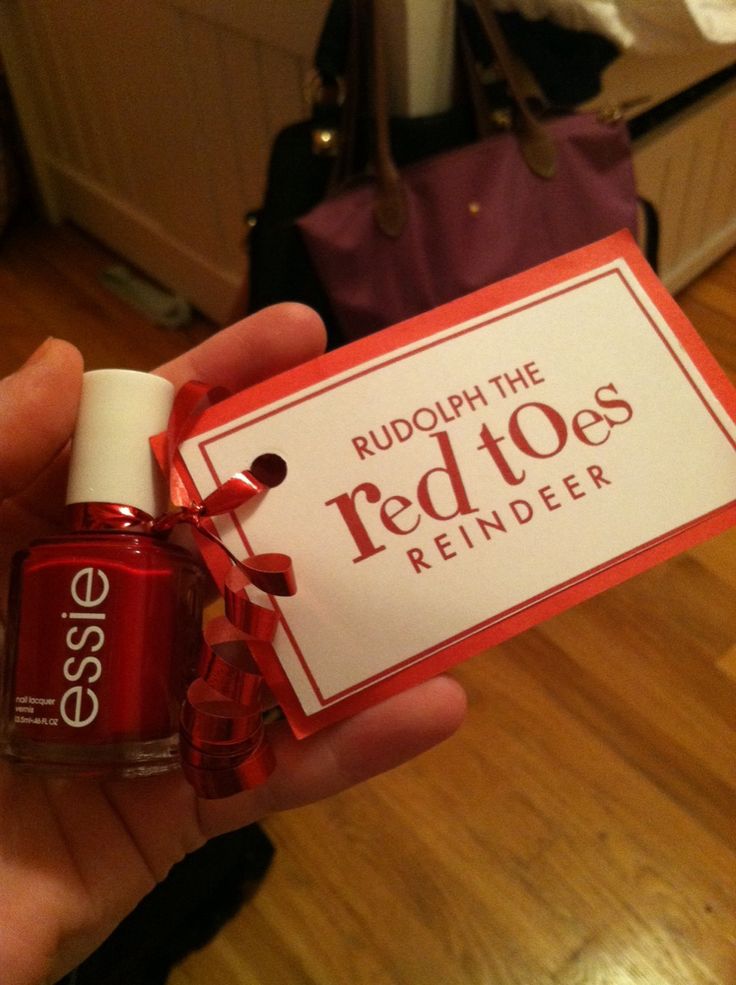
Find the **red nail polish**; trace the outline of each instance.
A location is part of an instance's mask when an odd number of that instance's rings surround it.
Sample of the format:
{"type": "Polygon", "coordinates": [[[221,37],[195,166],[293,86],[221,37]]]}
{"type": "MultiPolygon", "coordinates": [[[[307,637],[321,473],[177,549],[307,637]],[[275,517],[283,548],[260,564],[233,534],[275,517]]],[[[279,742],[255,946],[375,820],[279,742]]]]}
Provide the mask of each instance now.
{"type": "Polygon", "coordinates": [[[149,448],[148,437],[165,429],[173,398],[173,386],[157,376],[127,371],[103,370],[85,374],[79,416],[72,451],[67,501],[73,528],[69,534],[37,541],[15,557],[11,582],[7,650],[2,682],[2,753],[22,766],[51,773],[141,775],[161,772],[178,765],[178,715],[186,689],[195,675],[200,643],[202,576],[190,553],[146,531],[145,521],[124,530],[120,525],[163,513],[167,494],[149,448]]]}

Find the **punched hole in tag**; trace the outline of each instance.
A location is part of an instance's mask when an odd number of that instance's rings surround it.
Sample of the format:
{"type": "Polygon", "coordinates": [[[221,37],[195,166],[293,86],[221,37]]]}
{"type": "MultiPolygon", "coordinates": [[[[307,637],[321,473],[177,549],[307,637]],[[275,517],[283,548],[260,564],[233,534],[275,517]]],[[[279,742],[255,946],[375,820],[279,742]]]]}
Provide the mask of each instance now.
{"type": "Polygon", "coordinates": [[[255,478],[269,488],[278,487],[285,479],[288,471],[286,462],[281,456],[275,453],[263,453],[254,459],[249,470],[255,478]]]}

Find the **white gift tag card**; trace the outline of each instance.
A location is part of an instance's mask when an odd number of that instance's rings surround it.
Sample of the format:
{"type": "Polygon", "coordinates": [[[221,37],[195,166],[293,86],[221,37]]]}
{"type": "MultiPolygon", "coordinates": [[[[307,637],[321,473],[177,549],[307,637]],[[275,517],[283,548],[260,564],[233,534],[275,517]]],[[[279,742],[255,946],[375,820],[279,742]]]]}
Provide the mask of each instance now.
{"type": "Polygon", "coordinates": [[[268,601],[280,614],[274,644],[280,665],[261,667],[297,734],[305,734],[417,682],[673,555],[731,525],[736,515],[736,437],[734,392],[682,313],[643,260],[630,235],[622,233],[442,307],[267,381],[212,408],[180,450],[183,479],[202,497],[264,453],[277,454],[287,465],[285,481],[233,515],[215,520],[219,535],[237,557],[279,551],[292,556],[299,588],[294,597],[268,601]]]}

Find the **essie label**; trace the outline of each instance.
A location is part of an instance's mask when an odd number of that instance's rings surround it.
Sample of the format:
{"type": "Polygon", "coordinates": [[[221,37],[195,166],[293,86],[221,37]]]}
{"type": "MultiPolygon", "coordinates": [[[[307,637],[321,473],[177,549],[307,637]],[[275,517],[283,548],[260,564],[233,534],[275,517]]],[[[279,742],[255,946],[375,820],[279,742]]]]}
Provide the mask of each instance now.
{"type": "Polygon", "coordinates": [[[183,479],[202,497],[264,453],[276,453],[288,464],[285,482],[215,526],[232,552],[240,556],[279,550],[294,559],[298,588],[295,597],[269,601],[281,615],[274,644],[281,666],[262,668],[297,733],[305,734],[454,664],[730,526],[736,516],[736,402],[733,390],[685,317],[650,270],[628,234],[619,234],[311,362],[214,406],[181,449],[183,479]]]}
{"type": "Polygon", "coordinates": [[[8,716],[16,739],[80,746],[158,739],[175,733],[185,680],[192,674],[192,654],[183,630],[192,636],[193,606],[187,587],[196,575],[192,565],[183,566],[154,545],[147,554],[138,537],[92,536],[44,541],[31,549],[22,561],[22,592],[17,624],[14,669],[8,716]]]}

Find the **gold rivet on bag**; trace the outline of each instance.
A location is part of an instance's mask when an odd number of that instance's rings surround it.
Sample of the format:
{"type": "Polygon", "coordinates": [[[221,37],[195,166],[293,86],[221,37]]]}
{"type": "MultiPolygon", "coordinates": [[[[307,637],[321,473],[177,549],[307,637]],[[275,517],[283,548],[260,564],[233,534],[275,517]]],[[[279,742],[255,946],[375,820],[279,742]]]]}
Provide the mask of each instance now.
{"type": "Polygon", "coordinates": [[[335,129],[325,128],[317,128],[312,131],[312,151],[315,155],[322,156],[336,156],[338,149],[338,133],[335,129]]]}

